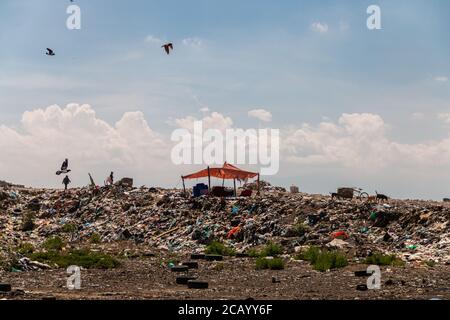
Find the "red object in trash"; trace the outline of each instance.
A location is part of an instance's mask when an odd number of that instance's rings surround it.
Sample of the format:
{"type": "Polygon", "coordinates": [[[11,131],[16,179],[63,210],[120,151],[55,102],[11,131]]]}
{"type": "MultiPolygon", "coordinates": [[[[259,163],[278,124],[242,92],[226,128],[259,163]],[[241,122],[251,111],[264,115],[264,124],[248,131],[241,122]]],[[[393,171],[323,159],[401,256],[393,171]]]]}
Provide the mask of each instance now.
{"type": "Polygon", "coordinates": [[[229,239],[231,238],[241,230],[241,226],[240,228],[239,226],[234,228],[227,234],[227,238],[229,239]]]}
{"type": "Polygon", "coordinates": [[[336,231],[331,234],[331,237],[334,239],[341,239],[345,240],[349,238],[348,234],[344,231],[336,231]]]}

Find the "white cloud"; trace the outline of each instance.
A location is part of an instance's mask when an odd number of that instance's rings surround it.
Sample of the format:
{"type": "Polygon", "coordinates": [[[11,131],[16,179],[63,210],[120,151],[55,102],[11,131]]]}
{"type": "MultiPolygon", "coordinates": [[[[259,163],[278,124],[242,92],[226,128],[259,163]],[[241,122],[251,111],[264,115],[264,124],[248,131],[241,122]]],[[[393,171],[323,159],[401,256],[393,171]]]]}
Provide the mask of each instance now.
{"type": "Polygon", "coordinates": [[[448,82],[448,80],[449,80],[447,76],[438,76],[434,78],[435,81],[440,82],[448,82]]]}
{"type": "Polygon", "coordinates": [[[295,163],[314,166],[333,166],[368,172],[379,172],[384,169],[387,178],[397,168],[416,168],[417,172],[426,172],[429,167],[450,166],[450,136],[441,140],[432,140],[424,143],[404,144],[393,141],[388,137],[387,130],[388,126],[379,115],[371,114],[343,114],[339,119],[337,124],[332,122],[323,122],[314,127],[305,123],[302,128],[285,132],[284,145],[284,153],[289,160],[295,163]]]}
{"type": "Polygon", "coordinates": [[[136,51],[134,52],[130,52],[127,54],[126,55],[123,60],[126,61],[140,60],[141,59],[144,57],[144,53],[142,52],[136,51]]]}
{"type": "Polygon", "coordinates": [[[416,112],[412,114],[411,117],[415,120],[421,120],[425,118],[425,114],[421,112],[416,112]]]}
{"type": "Polygon", "coordinates": [[[88,183],[87,175],[90,171],[100,185],[109,170],[117,171],[118,175],[130,175],[143,180],[152,178],[152,174],[159,173],[160,169],[149,166],[151,162],[155,163],[168,162],[162,159],[168,151],[163,137],[151,129],[141,112],[126,112],[114,126],[98,118],[94,110],[88,105],[71,104],[64,108],[54,105],[44,109],[37,109],[24,113],[19,128],[8,127],[4,125],[0,126],[0,150],[9,150],[2,153],[0,160],[0,177],[16,182],[23,182],[38,185],[53,185],[61,183],[59,178],[54,175],[63,159],[69,157],[74,174],[78,179],[73,179],[74,183],[81,185],[88,183]]]}
{"type": "Polygon", "coordinates": [[[316,32],[321,33],[326,33],[329,31],[329,27],[326,23],[316,22],[315,22],[311,25],[311,29],[316,32]]]}
{"type": "Polygon", "coordinates": [[[154,36],[155,35],[149,35],[145,38],[145,42],[152,44],[162,44],[163,41],[159,38],[154,36]]]}
{"type": "Polygon", "coordinates": [[[193,37],[191,38],[187,38],[182,40],[183,45],[194,48],[202,48],[204,45],[204,41],[201,39],[197,37],[193,37]]]}
{"type": "Polygon", "coordinates": [[[199,110],[199,111],[203,113],[207,113],[211,110],[207,107],[204,107],[199,110]]]}
{"type": "Polygon", "coordinates": [[[441,113],[439,114],[438,115],[438,119],[444,122],[445,123],[450,124],[450,113],[441,113]]]}
{"type": "Polygon", "coordinates": [[[262,109],[255,109],[248,112],[248,114],[249,117],[255,118],[261,121],[266,122],[271,122],[272,120],[272,115],[269,111],[262,109]]]}
{"type": "Polygon", "coordinates": [[[192,131],[194,127],[194,122],[198,121],[202,121],[203,126],[203,130],[214,129],[218,130],[223,131],[232,127],[233,125],[233,120],[229,117],[227,117],[217,112],[210,113],[211,114],[200,119],[190,116],[184,118],[176,119],[174,120],[175,125],[181,128],[186,129],[192,131]]]}
{"type": "MultiPolygon", "coordinates": [[[[117,177],[132,176],[138,184],[156,185],[176,185],[180,174],[190,168],[175,167],[170,160],[171,142],[169,137],[154,131],[149,125],[142,112],[126,112],[114,125],[102,120],[89,105],[71,104],[64,108],[55,105],[42,109],[37,109],[25,112],[19,125],[15,126],[0,125],[0,150],[5,151],[0,158],[0,179],[37,186],[60,186],[61,179],[54,174],[63,159],[68,157],[73,171],[71,177],[76,185],[88,184],[88,171],[100,185],[110,170],[116,171],[117,177]]],[[[373,185],[385,180],[387,186],[401,188],[400,171],[406,181],[414,181],[415,192],[421,192],[419,187],[434,189],[435,194],[439,194],[439,188],[434,185],[435,180],[450,178],[444,174],[450,171],[450,134],[444,138],[407,144],[398,142],[390,137],[389,126],[382,117],[376,114],[364,113],[360,114],[343,114],[337,121],[325,120],[317,125],[304,124],[299,128],[284,129],[281,133],[281,160],[286,176],[309,175],[314,171],[318,179],[340,181],[340,174],[350,181],[361,181],[373,185]],[[426,178],[428,182],[421,182],[426,178]]],[[[199,119],[191,116],[173,120],[175,126],[192,130],[195,121],[202,120],[204,129],[217,129],[223,131],[234,126],[232,118],[213,111],[199,119]]],[[[450,123],[450,114],[443,113],[438,116],[444,122],[450,123]]]]}

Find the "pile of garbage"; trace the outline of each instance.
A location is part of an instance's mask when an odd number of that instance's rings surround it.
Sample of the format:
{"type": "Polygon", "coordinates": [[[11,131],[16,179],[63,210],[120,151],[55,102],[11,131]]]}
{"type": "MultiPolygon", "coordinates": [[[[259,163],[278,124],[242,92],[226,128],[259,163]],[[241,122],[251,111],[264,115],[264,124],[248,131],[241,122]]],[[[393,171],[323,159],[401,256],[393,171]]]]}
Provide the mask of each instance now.
{"type": "MultiPolygon", "coordinates": [[[[205,245],[216,239],[225,241],[240,253],[254,246],[273,241],[280,243],[287,253],[294,253],[305,246],[316,245],[344,249],[356,259],[362,259],[374,252],[396,255],[406,261],[433,261],[439,263],[450,263],[450,239],[448,223],[450,219],[450,204],[442,202],[390,200],[384,203],[355,200],[336,200],[329,196],[292,193],[266,185],[262,193],[253,197],[224,199],[204,196],[197,198],[188,197],[182,191],[143,187],[133,188],[131,178],[112,186],[70,189],[66,192],[58,190],[17,188],[0,189],[0,255],[8,248],[16,248],[27,242],[39,247],[49,237],[58,236],[71,243],[86,243],[95,235],[105,244],[121,241],[131,241],[155,250],[165,250],[173,252],[201,252],[205,245]]],[[[40,267],[25,259],[20,262],[29,268],[40,267]]]]}

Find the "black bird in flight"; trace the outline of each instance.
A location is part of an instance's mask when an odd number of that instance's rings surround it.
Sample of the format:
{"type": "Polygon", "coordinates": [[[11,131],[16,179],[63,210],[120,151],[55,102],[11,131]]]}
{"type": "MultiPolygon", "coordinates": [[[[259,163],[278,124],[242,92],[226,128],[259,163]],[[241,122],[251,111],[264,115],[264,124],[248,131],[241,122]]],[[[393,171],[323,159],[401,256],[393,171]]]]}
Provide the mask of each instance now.
{"type": "Polygon", "coordinates": [[[46,55],[51,56],[55,56],[55,54],[53,50],[49,48],[47,48],[47,50],[46,55]]]}
{"type": "Polygon", "coordinates": [[[171,43],[166,43],[168,44],[164,44],[161,48],[164,48],[166,52],[169,56],[170,53],[170,50],[173,50],[173,44],[171,43]]]}

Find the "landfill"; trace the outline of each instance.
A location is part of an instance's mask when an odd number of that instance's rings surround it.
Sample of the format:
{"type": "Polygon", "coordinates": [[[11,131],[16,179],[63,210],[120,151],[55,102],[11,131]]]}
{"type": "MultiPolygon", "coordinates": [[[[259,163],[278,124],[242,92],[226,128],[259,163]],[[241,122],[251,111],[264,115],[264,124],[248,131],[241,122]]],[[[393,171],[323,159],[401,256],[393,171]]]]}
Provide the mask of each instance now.
{"type": "MultiPolygon", "coordinates": [[[[244,252],[253,247],[273,241],[280,243],[288,254],[293,254],[305,247],[313,245],[337,248],[345,251],[357,261],[375,252],[394,254],[410,264],[428,261],[450,265],[450,239],[448,222],[450,218],[450,203],[413,200],[390,200],[386,202],[366,201],[354,199],[333,199],[329,196],[290,192],[263,182],[261,195],[225,199],[205,196],[194,198],[180,190],[142,187],[134,188],[132,179],[123,179],[113,186],[74,188],[65,192],[61,190],[24,188],[11,185],[0,187],[0,259],[5,259],[8,252],[24,243],[30,243],[39,247],[47,238],[57,235],[70,243],[86,243],[96,233],[104,244],[127,240],[153,250],[184,253],[203,252],[205,246],[213,240],[224,241],[238,252],[244,252]],[[34,221],[27,228],[26,223],[31,215],[34,221]],[[72,226],[73,232],[67,232],[67,225],[72,226]]],[[[19,257],[24,270],[48,267],[19,257]]]]}

